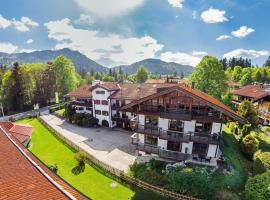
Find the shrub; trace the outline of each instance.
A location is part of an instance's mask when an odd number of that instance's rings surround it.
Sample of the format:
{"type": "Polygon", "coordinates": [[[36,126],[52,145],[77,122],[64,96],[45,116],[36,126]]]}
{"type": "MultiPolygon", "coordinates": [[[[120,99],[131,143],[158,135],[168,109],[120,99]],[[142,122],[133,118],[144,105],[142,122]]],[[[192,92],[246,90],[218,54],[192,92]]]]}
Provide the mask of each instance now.
{"type": "Polygon", "coordinates": [[[230,122],[229,125],[229,129],[231,133],[235,133],[236,127],[237,127],[235,122],[230,122]]]}
{"type": "Polygon", "coordinates": [[[258,150],[259,145],[259,141],[254,137],[250,134],[248,135],[246,135],[243,139],[240,145],[240,148],[242,152],[248,159],[252,160],[253,158],[254,153],[258,150]]]}
{"type": "Polygon", "coordinates": [[[241,134],[243,138],[244,137],[250,133],[252,126],[251,128],[251,124],[245,124],[241,130],[241,134]]]}
{"type": "Polygon", "coordinates": [[[270,169],[270,152],[264,152],[259,154],[258,154],[255,159],[253,166],[254,173],[258,174],[263,173],[270,169]]]}
{"type": "Polygon", "coordinates": [[[55,173],[57,173],[58,169],[58,168],[57,164],[52,164],[54,165],[49,165],[48,168],[55,173]]]}
{"type": "Polygon", "coordinates": [[[266,126],[264,126],[260,129],[264,132],[270,132],[270,127],[266,126]]]}
{"type": "Polygon", "coordinates": [[[218,191],[215,197],[216,200],[240,200],[240,198],[234,193],[230,191],[226,190],[220,190],[222,191],[218,191]]]}
{"type": "Polygon", "coordinates": [[[75,154],[74,158],[78,163],[78,165],[80,165],[84,164],[87,158],[86,154],[84,152],[80,151],[79,151],[75,154]]]}
{"type": "Polygon", "coordinates": [[[251,200],[269,200],[270,198],[270,171],[269,171],[262,174],[257,175],[251,178],[249,178],[245,186],[245,193],[246,199],[251,200]]]}

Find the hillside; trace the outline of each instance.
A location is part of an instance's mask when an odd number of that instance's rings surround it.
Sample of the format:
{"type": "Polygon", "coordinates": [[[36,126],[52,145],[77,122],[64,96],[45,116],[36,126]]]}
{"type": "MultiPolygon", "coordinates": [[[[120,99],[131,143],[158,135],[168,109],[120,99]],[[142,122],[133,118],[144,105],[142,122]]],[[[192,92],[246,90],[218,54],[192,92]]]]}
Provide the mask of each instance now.
{"type": "Polygon", "coordinates": [[[178,74],[182,74],[180,73],[183,72],[185,76],[190,74],[192,72],[194,68],[192,66],[182,65],[177,63],[171,62],[165,62],[159,59],[146,59],[132,64],[130,65],[125,65],[114,67],[118,72],[120,66],[124,73],[131,74],[136,72],[140,66],[144,66],[149,72],[157,74],[174,74],[176,71],[178,74]]]}
{"type": "Polygon", "coordinates": [[[23,63],[31,63],[40,62],[45,63],[48,61],[52,60],[56,57],[60,55],[65,55],[70,59],[71,59],[75,66],[77,71],[82,71],[80,70],[85,69],[88,73],[92,70],[97,71],[106,71],[107,68],[99,64],[77,51],[73,51],[69,49],[65,48],[66,49],[56,50],[48,50],[36,51],[29,53],[16,53],[12,54],[0,53],[0,63],[3,64],[11,65],[13,62],[17,61],[23,63]]]}

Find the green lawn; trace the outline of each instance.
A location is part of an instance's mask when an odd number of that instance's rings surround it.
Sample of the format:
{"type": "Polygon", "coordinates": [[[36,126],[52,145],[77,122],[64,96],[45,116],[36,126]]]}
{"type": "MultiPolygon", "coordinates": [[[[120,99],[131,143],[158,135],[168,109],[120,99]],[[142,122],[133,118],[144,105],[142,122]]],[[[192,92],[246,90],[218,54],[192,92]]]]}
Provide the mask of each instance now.
{"type": "Polygon", "coordinates": [[[34,155],[41,159],[44,163],[48,165],[57,164],[58,168],[58,175],[59,175],[76,188],[91,198],[95,200],[107,200],[138,199],[164,199],[154,193],[138,189],[139,188],[131,188],[117,182],[117,187],[112,187],[111,184],[116,181],[104,175],[98,171],[94,168],[87,164],[85,166],[85,170],[77,175],[73,174],[72,170],[77,164],[74,158],[74,152],[53,135],[53,134],[36,119],[24,119],[19,122],[32,125],[34,127],[34,131],[32,137],[29,148],[34,155]]]}
{"type": "Polygon", "coordinates": [[[55,112],[61,116],[63,116],[65,111],[64,107],[63,109],[62,109],[55,111],[55,112]]]}

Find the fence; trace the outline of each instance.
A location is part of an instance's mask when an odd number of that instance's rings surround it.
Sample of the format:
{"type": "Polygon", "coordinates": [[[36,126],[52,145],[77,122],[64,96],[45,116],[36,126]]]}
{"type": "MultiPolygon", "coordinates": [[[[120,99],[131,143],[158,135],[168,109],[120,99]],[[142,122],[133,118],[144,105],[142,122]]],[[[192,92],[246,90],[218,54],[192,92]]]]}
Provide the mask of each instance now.
{"type": "Polygon", "coordinates": [[[71,141],[67,138],[57,131],[45,121],[41,118],[39,117],[40,122],[44,125],[54,133],[61,139],[71,147],[78,151],[82,151],[87,154],[88,159],[96,165],[100,167],[104,170],[119,178],[125,182],[132,185],[142,188],[146,190],[150,190],[163,196],[164,196],[176,199],[187,200],[199,200],[199,199],[192,197],[187,196],[179,193],[173,192],[163,188],[155,186],[135,178],[129,176],[124,173],[124,171],[115,168],[98,159],[94,156],[90,154],[73,142],[71,141]]]}

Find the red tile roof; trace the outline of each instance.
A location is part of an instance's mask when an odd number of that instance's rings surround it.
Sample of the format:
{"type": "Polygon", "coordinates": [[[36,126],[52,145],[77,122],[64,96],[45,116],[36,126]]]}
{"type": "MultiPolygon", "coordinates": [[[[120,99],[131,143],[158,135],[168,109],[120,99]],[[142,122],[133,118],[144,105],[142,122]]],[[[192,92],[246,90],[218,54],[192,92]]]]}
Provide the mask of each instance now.
{"type": "Polygon", "coordinates": [[[66,96],[70,97],[81,98],[91,98],[92,96],[92,89],[91,85],[83,85],[79,87],[75,90],[66,95],[66,96]]]}
{"type": "Polygon", "coordinates": [[[145,83],[159,84],[164,83],[167,81],[164,79],[148,79],[145,83]]]}
{"type": "Polygon", "coordinates": [[[11,200],[30,200],[65,199],[88,199],[52,172],[40,161],[36,158],[22,145],[10,134],[5,131],[4,129],[0,128],[0,142],[1,146],[0,151],[0,199],[11,200]]]}
{"type": "Polygon", "coordinates": [[[101,82],[103,83],[99,83],[92,87],[92,90],[98,87],[104,88],[105,89],[109,91],[119,90],[119,87],[117,83],[113,82],[101,82]]]}
{"type": "Polygon", "coordinates": [[[269,95],[269,94],[270,93],[265,90],[270,88],[270,85],[247,85],[238,90],[234,90],[232,93],[232,94],[241,96],[253,98],[255,100],[257,100],[261,98],[265,97],[269,95]]]}
{"type": "Polygon", "coordinates": [[[10,122],[0,122],[0,126],[4,127],[6,131],[7,131],[13,135],[17,140],[22,143],[30,138],[31,135],[33,131],[33,127],[29,125],[25,124],[14,123],[10,122]]]}

